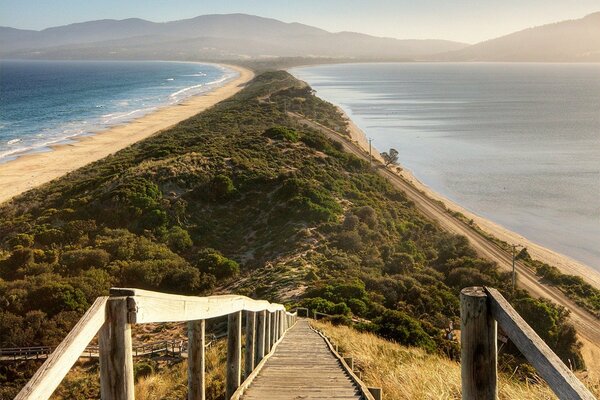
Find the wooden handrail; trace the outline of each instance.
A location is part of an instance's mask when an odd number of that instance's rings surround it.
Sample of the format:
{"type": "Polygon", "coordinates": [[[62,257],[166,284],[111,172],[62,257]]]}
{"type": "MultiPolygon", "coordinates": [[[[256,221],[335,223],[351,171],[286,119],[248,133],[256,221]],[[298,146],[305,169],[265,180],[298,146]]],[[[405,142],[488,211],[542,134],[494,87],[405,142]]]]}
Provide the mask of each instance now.
{"type": "Polygon", "coordinates": [[[169,322],[188,321],[214,318],[228,315],[240,311],[251,311],[255,312],[266,310],[272,313],[278,311],[285,311],[285,307],[280,304],[276,304],[263,300],[254,300],[245,296],[233,295],[224,295],[201,297],[174,295],[138,289],[122,288],[112,288],[110,296],[123,296],[128,297],[129,323],[148,323],[169,322]]]}
{"type": "Polygon", "coordinates": [[[57,348],[47,359],[30,380],[23,388],[15,398],[15,400],[27,399],[31,400],[44,399],[48,399],[77,360],[88,344],[94,337],[105,322],[105,308],[107,303],[108,297],[99,297],[92,305],[57,348]]]}
{"type": "Polygon", "coordinates": [[[461,360],[462,398],[472,400],[495,400],[497,396],[497,324],[501,328],[561,400],[595,400],[594,396],[575,376],[571,371],[523,319],[496,289],[480,287],[471,287],[461,290],[461,360]]]}
{"type": "MultiPolygon", "coordinates": [[[[241,350],[242,320],[244,313],[254,319],[258,313],[257,322],[246,323],[246,335],[252,339],[248,339],[248,352],[253,351],[255,363],[246,362],[246,369],[254,368],[271,349],[273,345],[296,321],[298,313],[288,313],[283,305],[261,300],[254,300],[244,296],[230,295],[199,297],[174,295],[131,288],[112,288],[109,297],[98,298],[71,331],[20,392],[15,399],[48,399],[94,337],[99,333],[101,395],[103,400],[130,400],[134,398],[133,364],[133,348],[131,340],[131,325],[136,323],[188,321],[189,400],[204,400],[205,336],[205,320],[229,315],[228,342],[228,379],[226,386],[228,395],[234,393],[240,383],[242,369],[241,360],[241,350]]],[[[246,377],[253,371],[245,371],[246,377]]]]}

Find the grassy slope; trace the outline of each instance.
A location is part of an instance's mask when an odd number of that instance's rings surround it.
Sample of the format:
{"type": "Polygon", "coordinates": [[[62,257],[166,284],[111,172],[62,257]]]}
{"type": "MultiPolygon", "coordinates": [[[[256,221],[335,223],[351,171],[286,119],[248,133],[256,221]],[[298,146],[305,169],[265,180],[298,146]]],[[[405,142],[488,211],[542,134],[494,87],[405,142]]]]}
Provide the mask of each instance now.
{"type": "MultiPolygon", "coordinates": [[[[322,331],[336,343],[345,356],[354,356],[354,363],[362,374],[362,378],[368,385],[382,388],[385,398],[390,400],[427,399],[460,399],[460,364],[438,355],[428,354],[420,349],[401,346],[368,333],[362,333],[345,326],[334,326],[326,322],[312,322],[313,326],[322,331]]],[[[499,399],[556,399],[556,397],[545,384],[523,382],[512,379],[505,373],[501,373],[499,379],[499,399]]],[[[600,383],[586,382],[596,395],[600,395],[600,383]]]]}
{"type": "MultiPolygon", "coordinates": [[[[323,136],[288,117],[286,109],[301,113],[342,132],[346,124],[333,106],[313,96],[309,89],[285,72],[262,74],[236,96],[166,131],[21,196],[0,207],[0,347],[58,343],[95,297],[104,294],[112,284],[188,294],[210,293],[217,286],[256,297],[303,303],[324,312],[351,313],[368,321],[363,327],[393,340],[456,356],[457,344],[443,339],[442,329],[451,321],[458,322],[458,291],[465,286],[484,284],[504,289],[510,280],[491,263],[477,258],[464,239],[446,233],[418,213],[413,204],[360,161],[323,136]]],[[[519,292],[509,298],[563,358],[579,359],[574,330],[566,324],[567,311],[519,292]]],[[[23,383],[31,370],[0,366],[0,379],[7,394],[23,383]]]]}

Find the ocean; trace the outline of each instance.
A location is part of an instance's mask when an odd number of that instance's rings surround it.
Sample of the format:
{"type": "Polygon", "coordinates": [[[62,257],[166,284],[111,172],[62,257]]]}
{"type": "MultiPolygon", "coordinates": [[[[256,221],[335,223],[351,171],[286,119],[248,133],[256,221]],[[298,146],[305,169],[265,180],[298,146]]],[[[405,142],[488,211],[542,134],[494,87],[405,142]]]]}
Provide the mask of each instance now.
{"type": "Polygon", "coordinates": [[[401,164],[432,189],[473,212],[545,246],[600,270],[600,64],[460,63],[382,63],[378,64],[348,64],[295,68],[289,72],[312,85],[319,96],[342,107],[373,141],[373,145],[382,152],[394,147],[399,151],[401,164]]]}
{"type": "Polygon", "coordinates": [[[34,152],[50,151],[50,145],[68,143],[79,136],[92,134],[139,117],[165,105],[178,103],[190,96],[209,91],[237,76],[237,72],[214,65],[193,63],[148,61],[22,61],[0,60],[0,163],[12,160],[21,155],[34,152]]]}

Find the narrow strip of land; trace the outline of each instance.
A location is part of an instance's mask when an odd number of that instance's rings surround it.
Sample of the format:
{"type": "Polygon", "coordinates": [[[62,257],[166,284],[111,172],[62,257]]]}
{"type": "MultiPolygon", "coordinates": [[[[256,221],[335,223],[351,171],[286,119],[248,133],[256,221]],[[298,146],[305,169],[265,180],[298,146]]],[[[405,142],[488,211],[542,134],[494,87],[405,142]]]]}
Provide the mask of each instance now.
{"type": "Polygon", "coordinates": [[[351,379],[341,365],[338,359],[333,355],[322,337],[312,330],[306,320],[299,320],[285,335],[273,354],[267,361],[241,398],[245,400],[324,399],[359,399],[363,398],[359,389],[351,379]]]}
{"type": "Polygon", "coordinates": [[[246,83],[253,78],[254,73],[244,68],[232,66],[226,68],[237,70],[239,76],[222,86],[210,92],[201,95],[193,96],[176,105],[163,107],[156,111],[128,123],[117,126],[92,136],[82,137],[72,144],[60,145],[53,147],[53,151],[22,156],[15,160],[0,165],[0,203],[31,189],[51,181],[92,162],[103,158],[113,153],[193,116],[240,91],[246,83]]]}
{"type": "MultiPolygon", "coordinates": [[[[378,172],[390,181],[392,185],[406,193],[409,199],[413,201],[418,209],[429,218],[438,222],[441,227],[447,231],[467,237],[474,248],[480,256],[496,262],[501,269],[512,270],[512,255],[482,235],[467,224],[451,215],[443,205],[427,196],[410,183],[400,176],[385,168],[378,168],[378,172]]],[[[564,306],[571,311],[571,319],[578,332],[588,344],[595,346],[598,355],[600,340],[600,320],[579,306],[567,297],[557,288],[543,284],[533,271],[521,263],[517,263],[518,285],[535,296],[544,297],[564,306]]],[[[319,130],[329,137],[338,141],[342,140],[345,150],[364,160],[368,160],[369,156],[362,147],[336,132],[322,125],[297,114],[289,114],[311,127],[319,130]]],[[[589,363],[595,360],[589,360],[589,355],[585,360],[589,363]]]]}

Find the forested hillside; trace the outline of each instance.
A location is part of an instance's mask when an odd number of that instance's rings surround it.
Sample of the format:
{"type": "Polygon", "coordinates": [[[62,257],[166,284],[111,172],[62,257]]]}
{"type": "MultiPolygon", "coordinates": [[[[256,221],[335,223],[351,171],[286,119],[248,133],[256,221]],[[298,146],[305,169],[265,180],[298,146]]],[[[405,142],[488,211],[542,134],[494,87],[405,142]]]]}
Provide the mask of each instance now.
{"type": "MultiPolygon", "coordinates": [[[[347,124],[335,107],[315,97],[310,88],[283,71],[260,74],[240,94],[168,130],[0,206],[0,348],[58,343],[97,296],[106,295],[110,286],[125,286],[195,295],[227,290],[262,298],[300,304],[330,314],[358,317],[358,327],[392,340],[456,358],[458,343],[445,338],[444,331],[451,320],[458,326],[460,288],[483,284],[499,288],[556,352],[576,367],[583,366],[574,328],[566,322],[568,311],[546,301],[534,299],[522,291],[509,292],[510,278],[491,263],[477,257],[465,238],[446,233],[436,224],[424,218],[402,192],[397,191],[364,162],[343,151],[341,146],[288,116],[285,110],[294,110],[342,132],[347,124]]],[[[38,364],[0,364],[0,393],[8,398],[38,364]]],[[[522,362],[510,346],[503,351],[507,366],[522,362]]]]}

